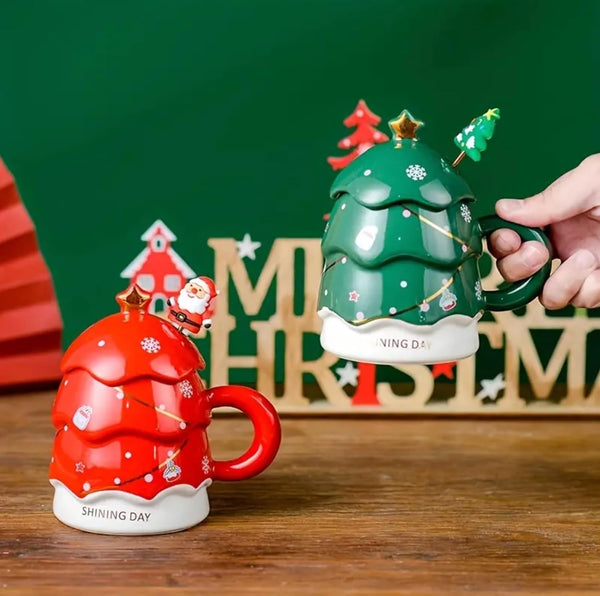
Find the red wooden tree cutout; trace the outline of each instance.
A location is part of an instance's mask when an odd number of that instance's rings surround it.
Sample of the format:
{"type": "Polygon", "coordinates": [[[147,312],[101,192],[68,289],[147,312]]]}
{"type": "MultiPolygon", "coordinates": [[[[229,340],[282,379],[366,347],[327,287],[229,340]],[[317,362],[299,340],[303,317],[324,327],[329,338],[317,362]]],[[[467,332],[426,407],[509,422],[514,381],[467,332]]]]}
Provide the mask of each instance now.
{"type": "MultiPolygon", "coordinates": [[[[370,110],[365,101],[361,99],[352,113],[344,121],[344,125],[349,128],[357,127],[353,133],[339,141],[338,147],[342,149],[354,148],[350,153],[342,157],[328,157],[327,161],[334,170],[341,170],[351,163],[354,159],[376,144],[388,141],[388,136],[375,128],[382,119],[370,110]]],[[[358,363],[359,374],[357,387],[352,400],[352,405],[361,406],[372,405],[381,405],[376,392],[376,366],[368,363],[358,363]]],[[[328,220],[328,214],[323,219],[328,220]]]]}
{"type": "Polygon", "coordinates": [[[347,149],[354,148],[350,153],[342,157],[330,157],[326,159],[334,170],[340,170],[344,168],[354,159],[376,144],[387,141],[388,139],[387,135],[375,128],[380,122],[381,118],[372,112],[368,107],[365,101],[361,99],[352,113],[343,122],[347,128],[356,127],[356,130],[351,134],[338,142],[338,147],[342,149],[347,149]]]}
{"type": "Polygon", "coordinates": [[[10,387],[56,381],[60,380],[60,370],[62,322],[50,272],[43,258],[38,245],[34,226],[21,200],[13,177],[0,159],[0,387],[10,387]]]}

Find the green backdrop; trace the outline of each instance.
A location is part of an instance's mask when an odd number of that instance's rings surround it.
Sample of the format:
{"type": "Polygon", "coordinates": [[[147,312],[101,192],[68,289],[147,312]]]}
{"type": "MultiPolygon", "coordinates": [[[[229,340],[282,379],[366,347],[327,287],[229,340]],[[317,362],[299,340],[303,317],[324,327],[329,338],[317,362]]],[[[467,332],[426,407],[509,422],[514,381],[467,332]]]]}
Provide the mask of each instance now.
{"type": "MultiPolygon", "coordinates": [[[[600,2],[593,0],[397,0],[173,1],[3,0],[0,4],[0,154],[16,178],[23,198],[37,226],[42,249],[53,273],[65,324],[65,345],[88,324],[116,308],[112,298],[124,285],[118,274],[143,247],[138,236],[157,218],[163,218],[180,239],[173,248],[198,272],[211,274],[214,254],[206,245],[207,237],[241,237],[247,232],[263,243],[255,262],[247,262],[251,276],[257,277],[274,237],[320,237],[323,214],[329,210],[328,190],[334,175],[325,157],[345,154],[335,145],[348,131],[341,123],[361,97],[386,121],[406,107],[427,123],[420,137],[450,160],[457,154],[451,139],[471,118],[496,105],[503,111],[496,134],[480,164],[466,163],[460,168],[479,198],[475,213],[490,212],[494,200],[502,196],[523,196],[536,191],[598,149],[600,90],[600,2]]],[[[252,353],[242,342],[235,352],[252,353]]]]}

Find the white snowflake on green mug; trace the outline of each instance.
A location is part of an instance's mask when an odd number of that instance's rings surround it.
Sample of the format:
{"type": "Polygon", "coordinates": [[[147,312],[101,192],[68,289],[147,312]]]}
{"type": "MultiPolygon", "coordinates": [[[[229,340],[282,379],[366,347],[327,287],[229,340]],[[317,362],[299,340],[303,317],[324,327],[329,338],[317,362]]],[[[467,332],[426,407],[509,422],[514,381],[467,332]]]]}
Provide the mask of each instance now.
{"type": "Polygon", "coordinates": [[[466,223],[470,223],[472,221],[472,217],[471,212],[469,208],[466,204],[463,203],[460,208],[461,215],[464,220],[466,223]]]}
{"type": "Polygon", "coordinates": [[[417,181],[423,180],[427,174],[426,170],[423,166],[416,164],[412,164],[407,167],[406,171],[406,175],[411,179],[417,181]]]}
{"type": "Polygon", "coordinates": [[[483,297],[483,293],[482,288],[481,281],[477,280],[475,283],[474,289],[476,298],[478,301],[482,301],[483,297]]]}

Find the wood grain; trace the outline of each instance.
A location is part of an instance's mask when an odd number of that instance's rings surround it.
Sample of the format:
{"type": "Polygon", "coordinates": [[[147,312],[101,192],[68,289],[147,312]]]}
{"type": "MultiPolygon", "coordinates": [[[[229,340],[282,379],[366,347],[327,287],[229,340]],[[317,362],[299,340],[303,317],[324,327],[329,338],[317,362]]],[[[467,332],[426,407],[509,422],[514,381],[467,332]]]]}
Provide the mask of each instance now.
{"type": "MultiPolygon", "coordinates": [[[[53,435],[49,420],[52,393],[0,397],[0,593],[55,593],[160,594],[164,593],[253,594],[573,594],[600,593],[600,423],[586,420],[334,419],[283,419],[283,445],[275,465],[256,479],[234,484],[216,483],[209,489],[212,511],[208,521],[184,533],[145,538],[99,536],[75,531],[58,523],[51,513],[52,490],[47,481],[47,465],[53,435]]],[[[250,423],[238,417],[217,417],[210,428],[211,444],[217,457],[233,456],[246,447],[250,437],[250,423]]]]}

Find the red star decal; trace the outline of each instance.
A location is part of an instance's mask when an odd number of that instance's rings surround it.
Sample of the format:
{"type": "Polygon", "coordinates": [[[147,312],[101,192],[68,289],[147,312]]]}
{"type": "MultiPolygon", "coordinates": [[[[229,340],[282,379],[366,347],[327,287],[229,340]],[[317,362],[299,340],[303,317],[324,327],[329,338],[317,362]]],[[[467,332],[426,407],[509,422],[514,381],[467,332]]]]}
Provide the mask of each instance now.
{"type": "Polygon", "coordinates": [[[444,376],[450,379],[454,379],[454,372],[453,370],[457,362],[448,362],[446,363],[442,363],[434,364],[432,371],[434,379],[439,377],[444,376]]]}
{"type": "Polygon", "coordinates": [[[358,301],[359,295],[354,289],[353,291],[349,292],[349,301],[356,302],[358,301]]]}

